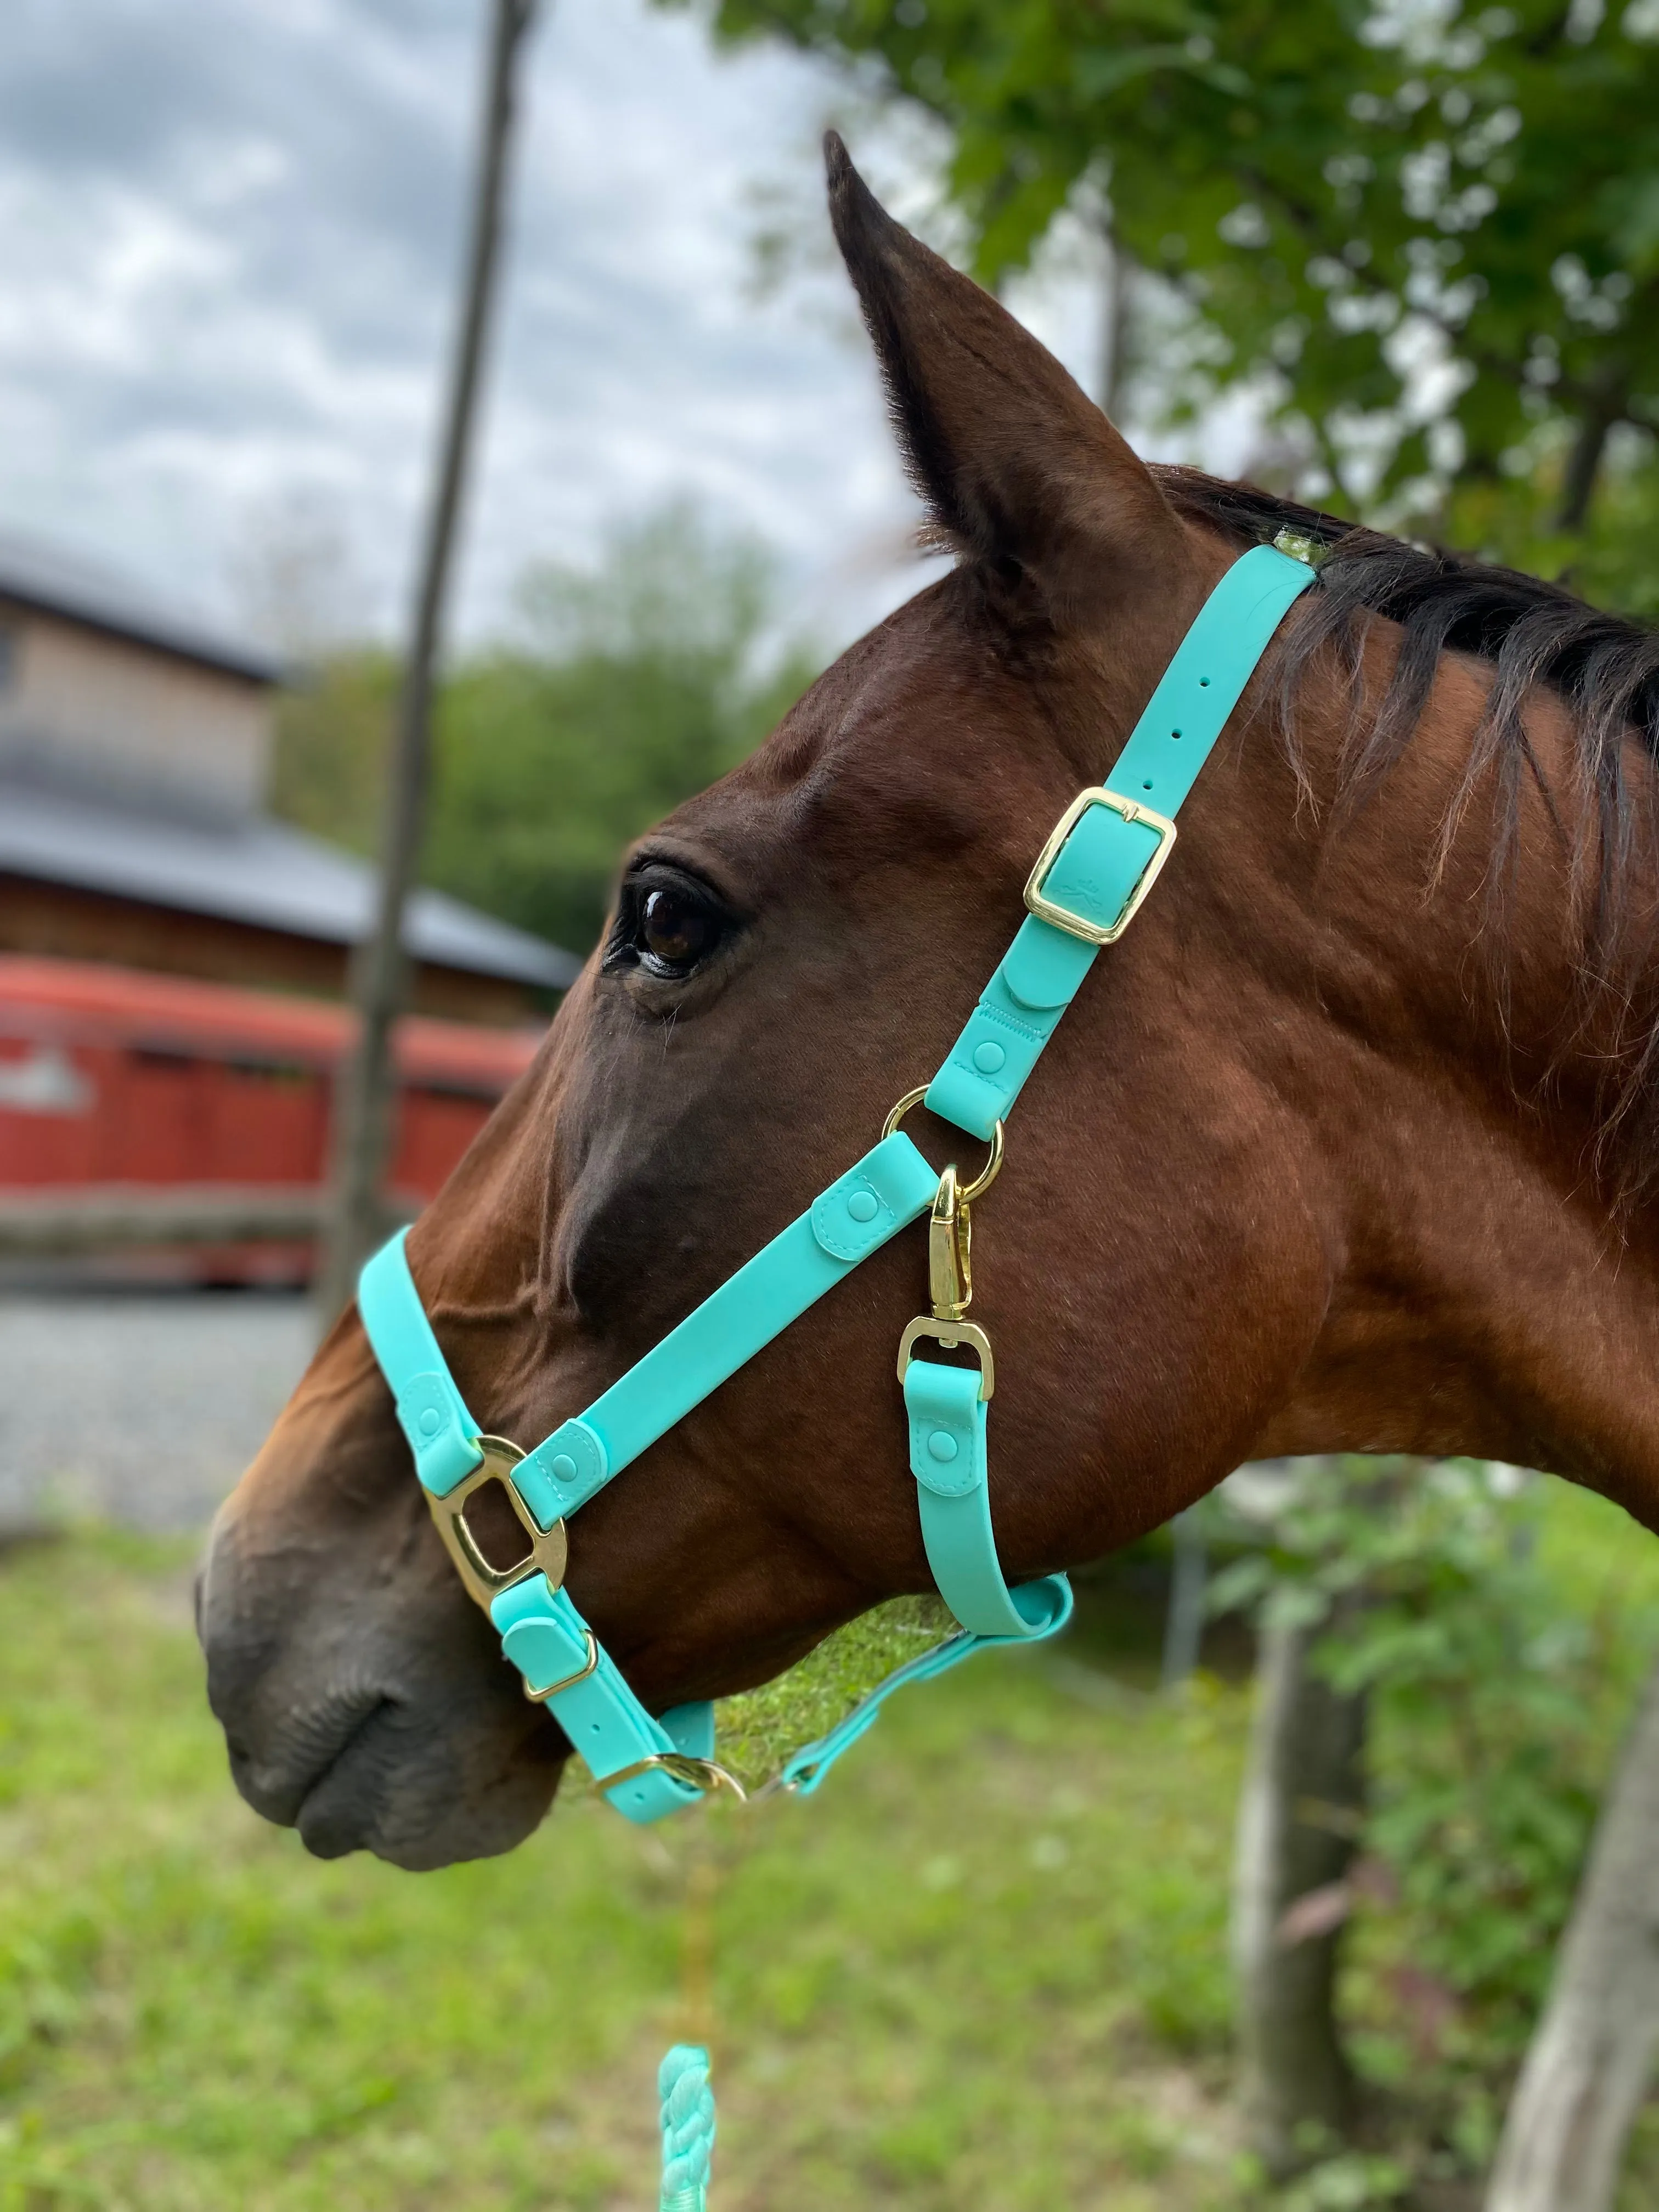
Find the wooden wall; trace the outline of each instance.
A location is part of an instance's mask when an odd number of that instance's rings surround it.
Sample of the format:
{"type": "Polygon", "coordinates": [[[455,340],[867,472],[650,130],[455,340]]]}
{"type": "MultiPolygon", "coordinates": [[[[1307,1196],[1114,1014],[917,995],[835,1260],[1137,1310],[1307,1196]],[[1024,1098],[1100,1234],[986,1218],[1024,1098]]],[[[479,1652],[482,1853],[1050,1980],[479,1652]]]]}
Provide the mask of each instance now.
{"type": "MultiPolygon", "coordinates": [[[[197,915],[0,872],[0,951],[86,960],[336,999],[344,996],[347,979],[347,948],[209,916],[197,915]]],[[[441,1018],[511,1025],[546,1012],[546,1000],[527,986],[422,962],[415,977],[414,1011],[441,1018]]]]}
{"type": "Polygon", "coordinates": [[[104,796],[170,803],[191,814],[236,819],[258,811],[263,805],[274,737],[271,686],[36,611],[9,605],[0,596],[0,624],[8,635],[3,683],[0,683],[0,762],[10,760],[73,787],[92,788],[104,796]]]}

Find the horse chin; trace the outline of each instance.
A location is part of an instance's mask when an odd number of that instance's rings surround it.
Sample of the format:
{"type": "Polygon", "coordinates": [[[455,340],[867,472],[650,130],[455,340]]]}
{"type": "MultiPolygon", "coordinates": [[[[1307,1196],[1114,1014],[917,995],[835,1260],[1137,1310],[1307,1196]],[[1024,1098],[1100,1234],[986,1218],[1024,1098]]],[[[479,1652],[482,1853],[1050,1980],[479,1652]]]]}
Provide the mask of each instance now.
{"type": "Polygon", "coordinates": [[[513,1850],[547,1814],[569,1752],[562,1736],[540,1708],[527,1704],[483,1617],[464,1599],[440,1553],[434,1585],[418,1571],[341,1591],[326,1565],[291,1545],[258,1541],[259,1516],[238,1516],[233,1503],[217,1523],[198,1583],[198,1630],[207,1661],[209,1700],[226,1734],[233,1778],[244,1798],[267,1820],[296,1828],[309,1851],[327,1859],[363,1849],[403,1869],[422,1871],[513,1850]]]}
{"type": "Polygon", "coordinates": [[[307,1850],[325,1860],[362,1849],[407,1871],[420,1872],[512,1850],[544,1819],[558,1785],[562,1764],[514,1756],[494,1777],[467,1774],[465,1763],[422,1741],[413,1753],[398,1737],[419,1727],[412,1717],[400,1717],[354,1741],[351,1750],[311,1784],[294,1822],[307,1850]]]}
{"type": "Polygon", "coordinates": [[[545,1729],[525,1730],[524,1740],[462,1745],[428,1713],[386,1703],[375,1707],[353,1732],[341,1753],[308,1783],[292,1820],[308,1851],[325,1860],[362,1849],[408,1871],[429,1871],[457,1862],[505,1853],[522,1841],[544,1818],[558,1786],[562,1761],[538,1754],[545,1729]]]}

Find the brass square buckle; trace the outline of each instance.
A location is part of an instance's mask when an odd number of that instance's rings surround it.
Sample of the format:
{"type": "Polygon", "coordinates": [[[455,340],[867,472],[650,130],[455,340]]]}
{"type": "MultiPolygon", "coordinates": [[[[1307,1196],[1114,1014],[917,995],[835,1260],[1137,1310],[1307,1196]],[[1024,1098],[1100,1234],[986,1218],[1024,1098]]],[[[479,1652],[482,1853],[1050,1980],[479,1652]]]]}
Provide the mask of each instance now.
{"type": "Polygon", "coordinates": [[[584,1625],[585,1645],[584,1664],[567,1676],[539,1689],[532,1688],[526,1680],[524,1689],[525,1697],[532,1704],[544,1704],[586,1679],[597,1671],[601,1654],[593,1631],[584,1625]]]}
{"type": "Polygon", "coordinates": [[[1065,811],[1042,848],[1024,890],[1024,903],[1031,914],[1081,940],[1097,946],[1114,943],[1123,934],[1143,903],[1168,858],[1177,834],[1175,822],[1103,786],[1083,790],[1065,811]],[[1073,828],[1089,807],[1101,805],[1131,823],[1142,824],[1157,832],[1159,841],[1115,920],[1106,925],[1096,923],[1046,897],[1042,886],[1073,828]]]}
{"type": "Polygon", "coordinates": [[[487,1613],[494,1597],[539,1571],[555,1590],[562,1585],[568,1562],[568,1541],[562,1519],[545,1532],[539,1528],[512,1480],[511,1469],[526,1455],[516,1444],[499,1437],[483,1435],[475,1440],[484,1455],[481,1462],[445,1496],[426,1493],[436,1528],[468,1592],[487,1613]],[[485,1557],[467,1522],[465,1509],[468,1501],[486,1482],[500,1482],[530,1541],[528,1553],[507,1568],[497,1568],[485,1557]]]}

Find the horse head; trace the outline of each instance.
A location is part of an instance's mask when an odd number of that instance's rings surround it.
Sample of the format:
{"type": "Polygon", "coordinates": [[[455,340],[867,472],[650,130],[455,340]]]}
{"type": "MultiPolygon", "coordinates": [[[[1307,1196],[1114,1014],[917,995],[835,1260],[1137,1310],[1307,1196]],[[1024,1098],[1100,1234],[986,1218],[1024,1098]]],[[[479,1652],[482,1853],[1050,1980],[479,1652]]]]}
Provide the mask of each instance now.
{"type": "MultiPolygon", "coordinates": [[[[1527,708],[1531,775],[1502,782],[1512,823],[1506,988],[1474,981],[1492,841],[1465,830],[1492,668],[1412,643],[1411,569],[1382,574],[1372,538],[1349,547],[1350,604],[1332,586],[1293,610],[1183,815],[1180,848],[1133,929],[1097,966],[1023,1101],[1000,1182],[981,1207],[978,1302],[998,1352],[996,1542],[1010,1580],[1091,1560],[1164,1521],[1252,1453],[1341,1449],[1468,1450],[1585,1469],[1609,1488],[1649,1482],[1656,1441],[1633,1415],[1591,1417],[1659,1352],[1645,1310],[1605,1268],[1609,1211],[1583,1166],[1597,1109],[1577,1062],[1550,1052],[1571,995],[1574,825],[1594,813],[1565,708],[1527,708]],[[1556,1071],[1549,1114],[1516,1094],[1516,1054],[1556,1071]]],[[[957,565],[841,656],[748,762],[672,815],[628,854],[605,939],[562,1006],[540,1054],[408,1239],[413,1278],[460,1389],[489,1431],[532,1443],[588,1402],[873,1143],[894,1101],[937,1066],[1008,941],[1034,855],[1079,787],[1100,784],[1194,614],[1243,546],[1271,535],[1285,504],[1143,464],[1054,359],[997,302],[891,222],[831,140],[830,209],[933,534],[957,565]]],[[[199,1596],[211,1696],[243,1793],[325,1856],[364,1845],[411,1868],[510,1848],[547,1810],[569,1747],[521,1687],[441,1548],[356,1310],[340,1318],[217,1522],[199,1596]]],[[[876,1601],[930,1588],[891,1357],[921,1291],[916,1243],[901,1236],[649,1449],[571,1522],[568,1588],[653,1711],[762,1682],[876,1601]]],[[[974,1152],[959,1133],[917,1113],[907,1126],[939,1162],[974,1152]]],[[[1575,1034],[1587,1065],[1607,1042],[1587,1017],[1575,1034]]]]}

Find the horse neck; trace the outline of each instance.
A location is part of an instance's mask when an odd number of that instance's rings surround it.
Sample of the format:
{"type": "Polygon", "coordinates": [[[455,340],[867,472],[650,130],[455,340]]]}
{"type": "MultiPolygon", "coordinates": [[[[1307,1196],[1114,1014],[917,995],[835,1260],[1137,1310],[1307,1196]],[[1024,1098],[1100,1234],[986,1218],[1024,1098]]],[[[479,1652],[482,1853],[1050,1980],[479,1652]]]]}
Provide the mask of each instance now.
{"type": "MultiPolygon", "coordinates": [[[[1340,1449],[1470,1453],[1548,1468],[1589,1483],[1659,1526],[1659,1208],[1620,1206],[1598,1155],[1616,1037],[1612,994],[1587,1013],[1571,848],[1583,812],[1581,739],[1559,702],[1540,702],[1528,728],[1550,799],[1529,774],[1521,781],[1515,865],[1500,911],[1490,898],[1495,852],[1491,779],[1481,781],[1444,850],[1441,839],[1471,757],[1488,679],[1480,665],[1446,659],[1423,722],[1381,787],[1346,823],[1298,837],[1301,895],[1275,943],[1287,1038],[1285,1081],[1307,1137],[1334,1261],[1329,1304],[1307,1367],[1256,1449],[1271,1452],[1340,1449]]],[[[1326,740],[1309,765],[1317,797],[1333,798],[1345,711],[1334,690],[1310,702],[1326,740]]],[[[1626,888],[1638,911],[1651,902],[1651,857],[1638,850],[1626,888]]],[[[1627,769],[1642,800],[1652,764],[1632,740],[1627,769]]]]}

